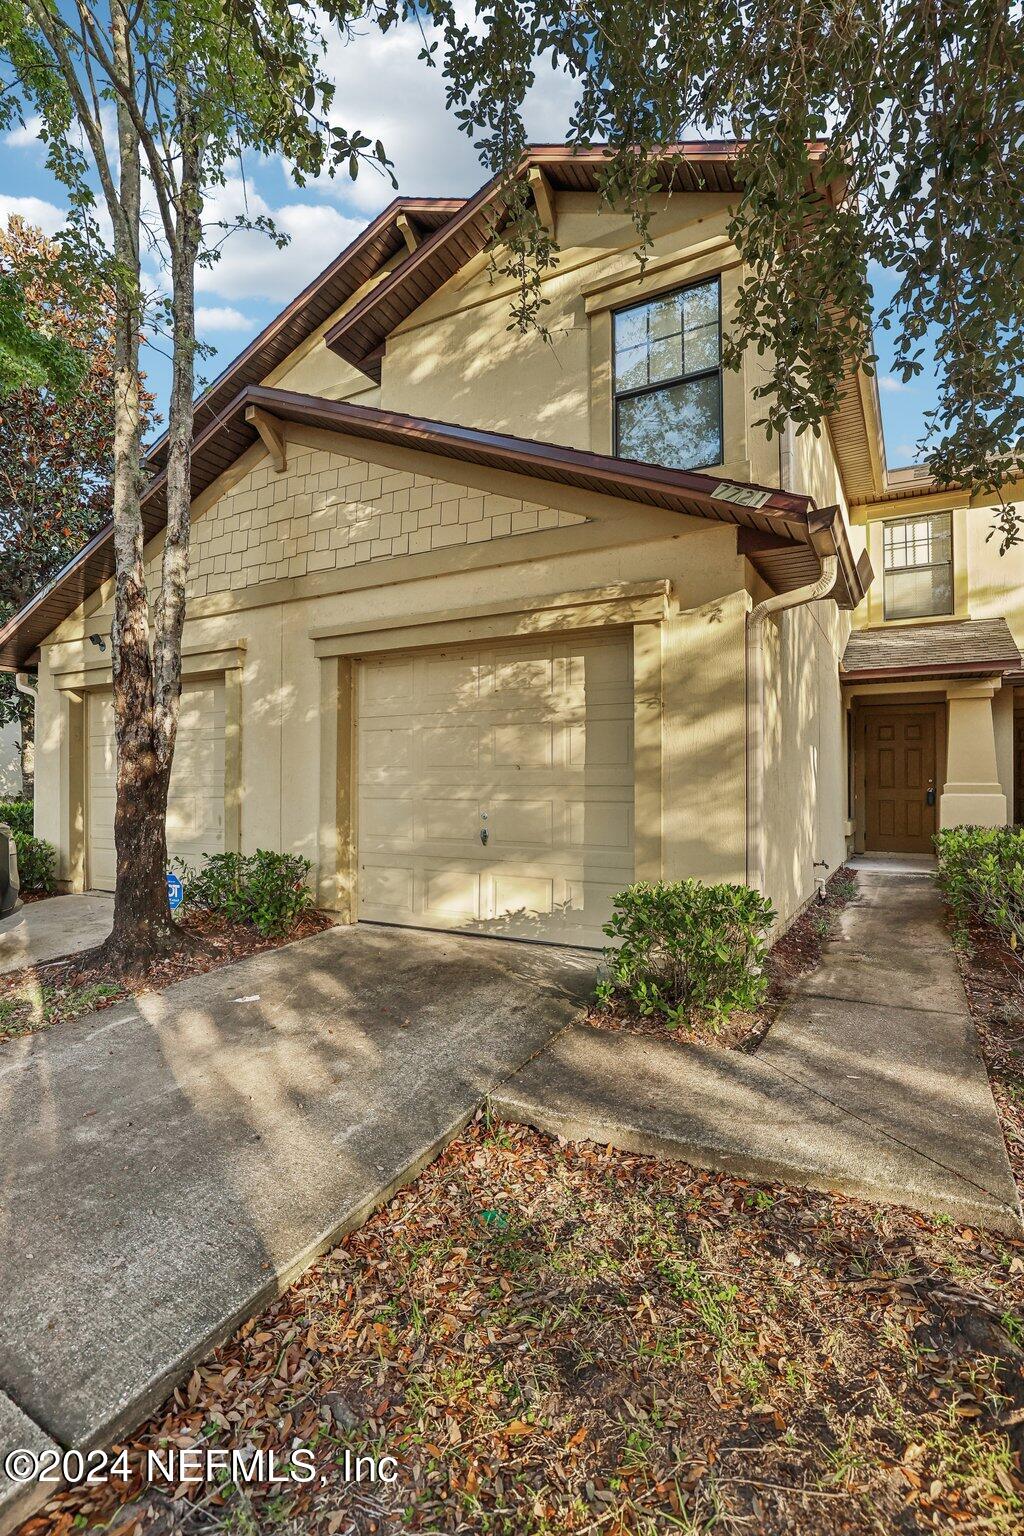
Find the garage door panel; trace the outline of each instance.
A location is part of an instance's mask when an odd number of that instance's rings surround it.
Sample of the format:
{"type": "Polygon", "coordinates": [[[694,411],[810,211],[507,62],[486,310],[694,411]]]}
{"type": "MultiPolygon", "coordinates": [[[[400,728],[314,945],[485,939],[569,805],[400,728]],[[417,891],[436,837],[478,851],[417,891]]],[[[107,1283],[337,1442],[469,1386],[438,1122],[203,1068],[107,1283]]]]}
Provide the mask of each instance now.
{"type": "Polygon", "coordinates": [[[479,920],[481,913],[481,873],[460,867],[427,865],[424,869],[424,910],[427,917],[447,923],[463,924],[479,920]]]}
{"type": "MultiPolygon", "coordinates": [[[[224,851],[225,704],[223,683],[184,684],[179,709],[178,732],[169,790],[166,827],[169,859],[183,858],[197,865],[205,854],[224,851]]],[[[112,694],[102,693],[91,696],[88,711],[87,839],[89,884],[96,889],[112,890],[117,876],[113,829],[116,798],[116,753],[112,694]]]]}
{"type": "Polygon", "coordinates": [[[614,895],[633,879],[633,720],[631,636],[619,633],[605,637],[565,637],[388,659],[385,668],[371,661],[361,666],[357,709],[359,912],[364,919],[599,945],[614,895]]]}

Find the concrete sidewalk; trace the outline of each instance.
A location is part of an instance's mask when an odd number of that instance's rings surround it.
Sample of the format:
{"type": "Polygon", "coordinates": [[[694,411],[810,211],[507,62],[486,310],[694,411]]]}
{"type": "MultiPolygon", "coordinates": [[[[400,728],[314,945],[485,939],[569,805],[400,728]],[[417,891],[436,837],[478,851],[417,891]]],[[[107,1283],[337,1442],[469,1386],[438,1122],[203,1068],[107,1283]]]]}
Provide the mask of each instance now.
{"type": "MultiPolygon", "coordinates": [[[[10,1450],[21,1414],[62,1446],[98,1446],[139,1421],[208,1350],[438,1153],[493,1089],[567,1025],[594,984],[594,955],[552,947],[364,926],[334,929],[7,1045],[0,1052],[0,1433],[10,1450]]],[[[6,1524],[0,1481],[0,1530],[6,1524]]]]}
{"type": "Polygon", "coordinates": [[[498,1114],[554,1133],[767,1179],[779,1179],[898,1204],[1020,1234],[1021,1212],[992,1095],[934,884],[925,878],[860,873],[858,895],[842,914],[840,930],[754,1055],[573,1027],[491,1096],[498,1114]]]}
{"type": "Polygon", "coordinates": [[[82,895],[56,896],[26,903],[12,916],[0,920],[0,975],[76,953],[100,944],[110,932],[113,920],[113,897],[100,893],[89,893],[82,895]]]}

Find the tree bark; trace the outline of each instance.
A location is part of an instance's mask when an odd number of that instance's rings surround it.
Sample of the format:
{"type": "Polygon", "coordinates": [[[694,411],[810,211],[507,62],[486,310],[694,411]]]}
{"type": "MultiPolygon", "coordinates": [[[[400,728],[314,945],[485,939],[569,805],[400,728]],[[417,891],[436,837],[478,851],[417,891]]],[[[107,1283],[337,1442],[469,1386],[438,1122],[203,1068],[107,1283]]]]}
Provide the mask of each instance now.
{"type": "Polygon", "coordinates": [[[22,784],[22,799],[34,799],[35,724],[35,712],[33,703],[29,699],[22,698],[19,716],[20,750],[20,761],[22,784]]]}
{"type": "MultiPolygon", "coordinates": [[[[144,561],[144,535],[140,510],[141,408],[139,345],[141,326],[141,283],[139,241],[141,217],[141,150],[126,104],[119,99],[117,108],[121,219],[114,224],[114,254],[124,276],[116,290],[114,383],[114,460],[113,513],[115,556],[115,596],[112,635],[114,708],[117,752],[117,788],[114,827],[117,872],[112,933],[100,950],[100,959],[126,974],[145,971],[154,960],[180,946],[180,932],[170,913],[167,889],[166,811],[171,757],[162,758],[157,746],[153,665],[149,645],[149,604],[144,561]]],[[[129,92],[135,89],[128,16],[120,0],[111,5],[113,53],[120,76],[129,92]]]]}

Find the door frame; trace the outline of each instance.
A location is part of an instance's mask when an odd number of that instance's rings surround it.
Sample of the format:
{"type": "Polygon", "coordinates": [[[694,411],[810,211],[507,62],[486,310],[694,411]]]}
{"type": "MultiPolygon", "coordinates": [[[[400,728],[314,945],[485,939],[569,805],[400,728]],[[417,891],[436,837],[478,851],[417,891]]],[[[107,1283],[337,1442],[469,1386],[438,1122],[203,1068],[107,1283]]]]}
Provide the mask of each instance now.
{"type": "Polygon", "coordinates": [[[867,725],[872,713],[882,710],[921,714],[931,711],[935,720],[935,786],[937,804],[945,781],[946,765],[947,708],[945,692],[909,695],[891,694],[872,697],[855,696],[852,701],[854,753],[854,852],[867,852],[866,845],[867,775],[867,725]]]}

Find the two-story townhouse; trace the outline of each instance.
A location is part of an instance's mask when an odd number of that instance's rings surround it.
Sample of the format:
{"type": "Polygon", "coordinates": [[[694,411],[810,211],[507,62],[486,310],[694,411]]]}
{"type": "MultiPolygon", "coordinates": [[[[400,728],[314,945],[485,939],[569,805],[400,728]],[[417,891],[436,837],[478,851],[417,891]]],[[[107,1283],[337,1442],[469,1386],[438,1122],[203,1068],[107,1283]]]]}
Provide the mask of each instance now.
{"type": "Polygon", "coordinates": [[[1024,641],[1024,550],[1016,546],[1001,556],[998,537],[992,537],[992,508],[967,492],[937,487],[924,469],[889,471],[882,498],[853,498],[849,517],[864,532],[876,579],[858,607],[843,661],[844,692],[849,713],[849,803],[854,847],[867,851],[928,854],[937,828],[965,823],[996,825],[1024,820],[1024,675],[1019,647],[1024,641]]]}
{"type": "MultiPolygon", "coordinates": [[[[643,268],[630,218],[601,209],[594,179],[602,155],[552,146],[532,149],[521,167],[560,254],[543,281],[545,335],[508,329],[512,284],[495,276],[487,245],[502,215],[501,190],[490,182],[468,201],[396,200],[225,371],[199,402],[193,463],[193,536],[181,719],[167,823],[172,856],[265,846],[300,851],[314,862],[319,900],[347,918],[598,945],[614,893],[633,879],[694,876],[759,884],[787,923],[846,854],[854,824],[841,659],[872,580],[864,527],[847,509],[874,507],[886,493],[877,397],[869,379],[853,373],[825,434],[766,439],[753,391],[764,364],[751,354],[736,373],[720,365],[743,268],[726,230],[734,189],[734,145],[700,143],[666,161],[643,268]]],[[[65,889],[112,886],[114,755],[110,685],[112,539],[105,531],[0,634],[0,664],[38,674],[36,832],[57,844],[65,889]]],[[[162,444],[155,447],[143,507],[154,579],[163,519],[162,444]]]]}

